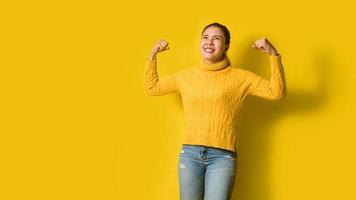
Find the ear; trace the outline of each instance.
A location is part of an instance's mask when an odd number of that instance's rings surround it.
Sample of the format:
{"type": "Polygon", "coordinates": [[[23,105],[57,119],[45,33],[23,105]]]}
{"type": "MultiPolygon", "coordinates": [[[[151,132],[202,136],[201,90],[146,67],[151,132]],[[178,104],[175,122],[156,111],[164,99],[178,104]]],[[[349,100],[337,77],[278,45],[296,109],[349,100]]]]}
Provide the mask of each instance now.
{"type": "Polygon", "coordinates": [[[225,48],[225,52],[227,52],[229,48],[229,46],[228,44],[225,48]]]}

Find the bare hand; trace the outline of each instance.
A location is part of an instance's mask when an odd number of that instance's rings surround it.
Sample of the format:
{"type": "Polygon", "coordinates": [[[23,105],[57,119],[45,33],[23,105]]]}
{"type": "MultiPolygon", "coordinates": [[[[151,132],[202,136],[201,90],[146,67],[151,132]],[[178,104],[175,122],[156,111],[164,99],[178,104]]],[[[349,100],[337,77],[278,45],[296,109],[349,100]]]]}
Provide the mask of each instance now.
{"type": "Polygon", "coordinates": [[[278,55],[278,53],[276,49],[274,47],[268,40],[266,37],[262,37],[264,38],[258,39],[253,45],[252,43],[252,47],[257,49],[263,52],[267,53],[271,55],[278,55]]]}
{"type": "Polygon", "coordinates": [[[158,53],[169,49],[169,45],[168,47],[169,43],[168,42],[162,39],[160,39],[155,45],[152,50],[150,56],[151,59],[155,58],[155,57],[157,54],[158,53]]]}

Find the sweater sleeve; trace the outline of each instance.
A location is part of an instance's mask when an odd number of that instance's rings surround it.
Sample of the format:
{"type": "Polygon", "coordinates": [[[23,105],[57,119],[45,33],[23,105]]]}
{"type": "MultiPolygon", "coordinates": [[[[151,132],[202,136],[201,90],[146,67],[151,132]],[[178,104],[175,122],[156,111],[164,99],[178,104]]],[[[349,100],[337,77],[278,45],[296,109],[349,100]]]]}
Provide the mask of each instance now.
{"type": "Polygon", "coordinates": [[[265,79],[258,75],[252,72],[250,73],[249,80],[249,84],[247,90],[248,94],[251,95],[257,96],[268,100],[280,100],[284,98],[286,94],[286,83],[285,78],[284,71],[281,59],[281,55],[269,55],[269,57],[271,65],[271,76],[270,80],[265,79]]]}
{"type": "Polygon", "coordinates": [[[158,96],[166,94],[173,92],[178,91],[178,88],[176,82],[176,75],[177,73],[169,75],[164,76],[160,78],[159,78],[157,70],[157,59],[150,60],[148,58],[146,63],[144,83],[145,90],[148,95],[154,96],[158,96]]]}

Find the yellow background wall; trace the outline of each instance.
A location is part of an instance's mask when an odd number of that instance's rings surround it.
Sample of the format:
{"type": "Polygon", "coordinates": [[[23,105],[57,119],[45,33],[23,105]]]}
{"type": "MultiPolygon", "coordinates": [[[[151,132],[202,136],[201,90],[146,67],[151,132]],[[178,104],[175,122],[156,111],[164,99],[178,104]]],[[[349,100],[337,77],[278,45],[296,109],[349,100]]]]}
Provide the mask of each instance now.
{"type": "Polygon", "coordinates": [[[355,167],[355,110],[355,52],[354,5],[349,1],[284,1],[280,0],[260,1],[187,1],[4,1],[0,3],[0,184],[0,199],[94,199],[107,200],[118,199],[179,200],[177,166],[179,150],[184,134],[183,113],[178,93],[153,98],[145,94],[143,84],[145,60],[157,40],[163,38],[170,42],[170,50],[159,55],[158,73],[162,76],[193,65],[200,61],[199,46],[200,33],[204,26],[212,22],[220,22],[230,29],[232,37],[229,55],[234,66],[251,70],[269,79],[269,63],[266,55],[251,48],[251,44],[260,37],[266,36],[276,47],[282,56],[287,80],[288,96],[281,102],[271,102],[252,97],[248,98],[241,114],[239,137],[239,155],[237,181],[234,188],[233,199],[250,200],[276,200],[355,199],[354,184],[356,178],[355,167]]]}

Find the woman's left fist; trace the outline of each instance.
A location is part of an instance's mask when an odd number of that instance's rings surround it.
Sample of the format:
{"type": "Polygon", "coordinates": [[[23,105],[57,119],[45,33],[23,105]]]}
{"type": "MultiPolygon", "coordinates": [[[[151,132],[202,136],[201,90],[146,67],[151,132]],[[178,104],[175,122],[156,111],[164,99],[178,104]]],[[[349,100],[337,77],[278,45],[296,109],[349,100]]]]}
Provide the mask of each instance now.
{"type": "Polygon", "coordinates": [[[252,47],[257,49],[261,51],[269,54],[270,55],[278,55],[278,53],[276,49],[274,47],[266,37],[263,37],[263,38],[256,40],[254,44],[252,44],[252,47]]]}

